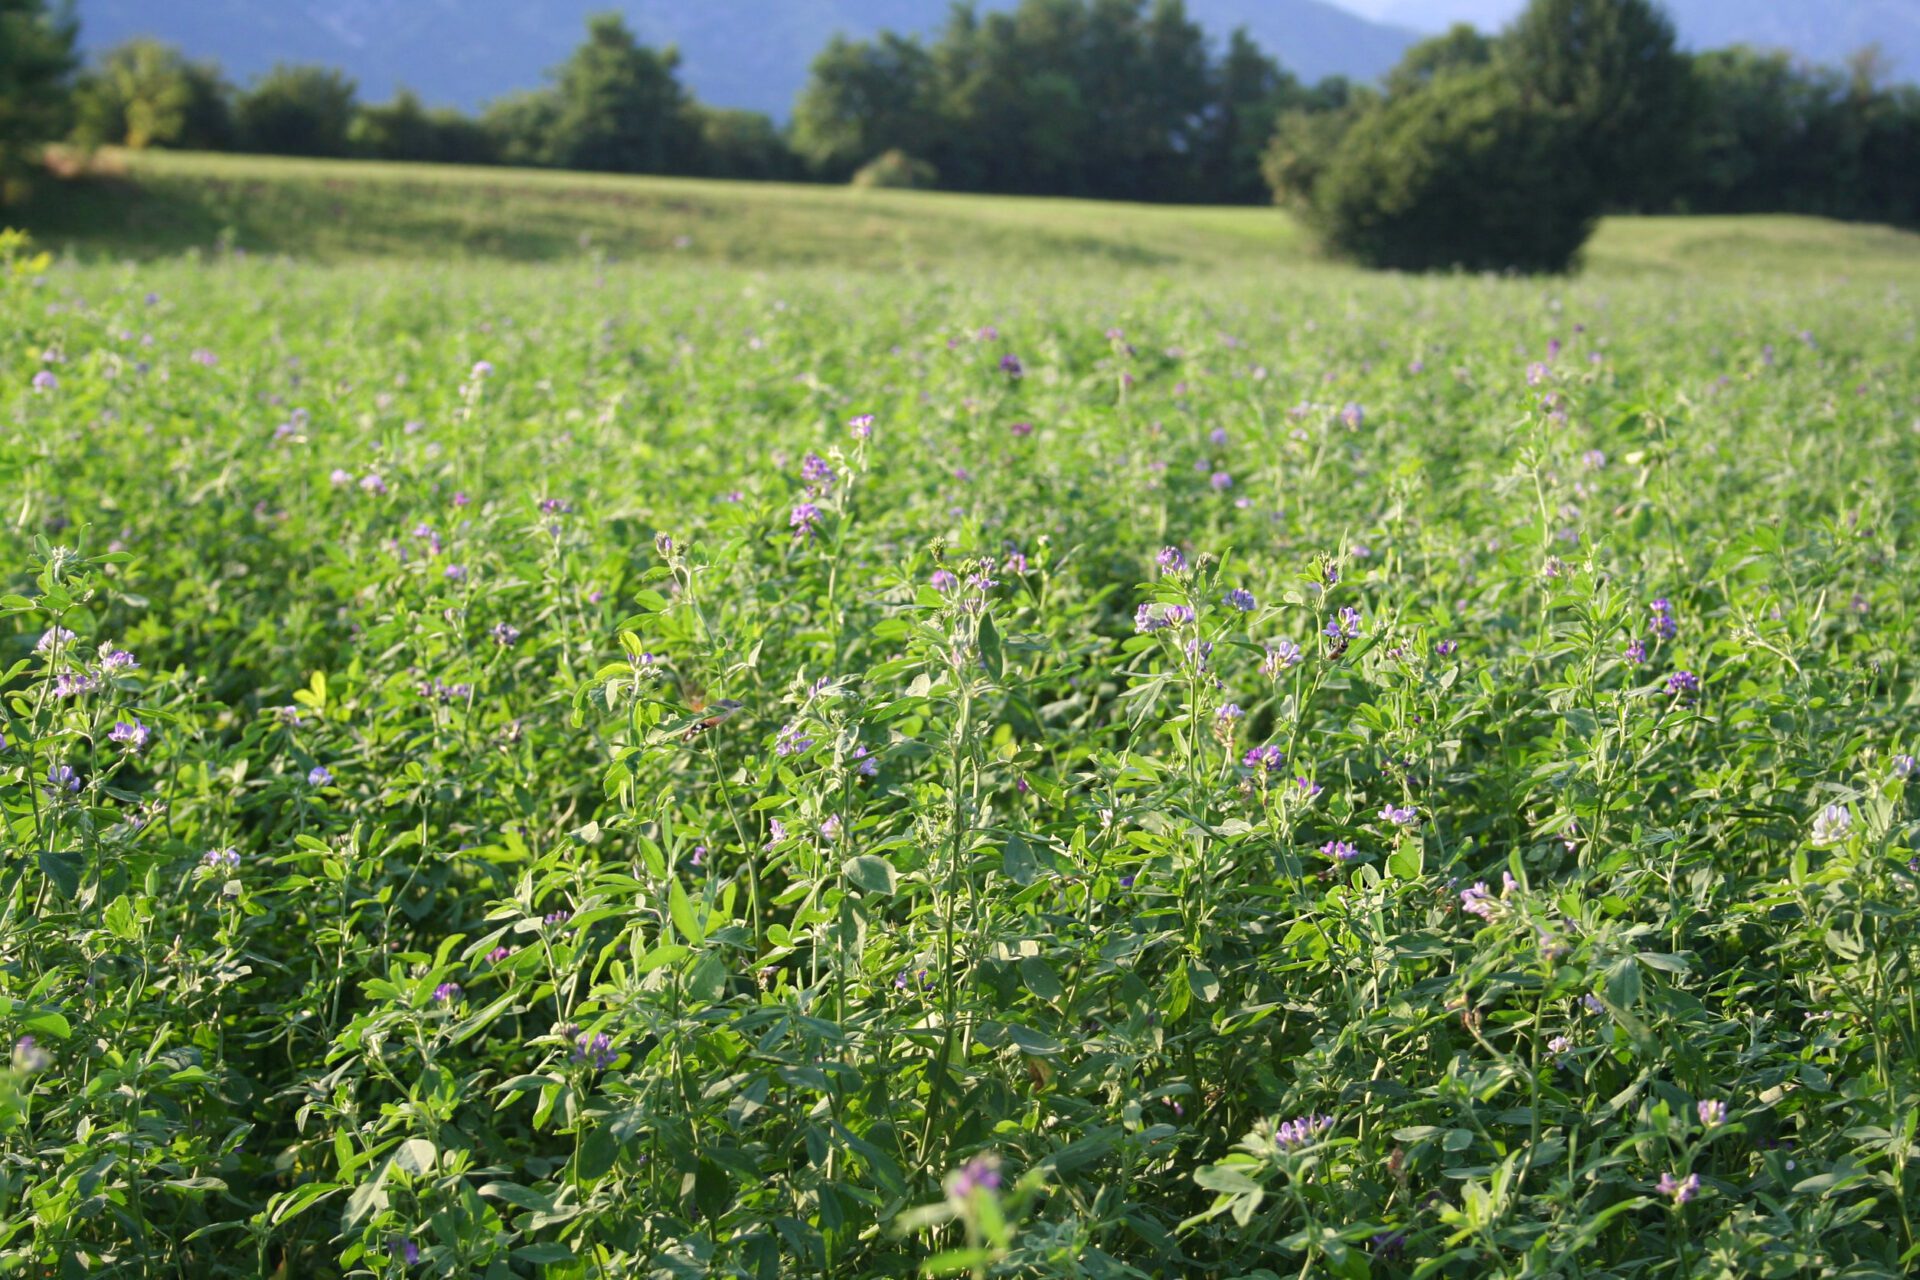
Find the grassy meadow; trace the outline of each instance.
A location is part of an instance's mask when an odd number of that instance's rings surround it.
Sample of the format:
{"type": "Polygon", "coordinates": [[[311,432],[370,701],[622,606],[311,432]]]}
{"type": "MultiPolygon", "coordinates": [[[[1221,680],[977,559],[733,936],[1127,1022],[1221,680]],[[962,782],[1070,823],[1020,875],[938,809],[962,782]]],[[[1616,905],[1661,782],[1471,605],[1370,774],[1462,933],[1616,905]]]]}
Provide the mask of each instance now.
{"type": "Polygon", "coordinates": [[[1915,1269],[1920,1105],[1920,827],[1915,818],[1920,238],[1803,219],[1613,219],[1574,279],[1403,278],[1324,265],[1279,213],[182,156],[107,157],[108,179],[40,191],[0,278],[0,1035],[0,1275],[137,1277],[1901,1277],[1915,1269]]]}

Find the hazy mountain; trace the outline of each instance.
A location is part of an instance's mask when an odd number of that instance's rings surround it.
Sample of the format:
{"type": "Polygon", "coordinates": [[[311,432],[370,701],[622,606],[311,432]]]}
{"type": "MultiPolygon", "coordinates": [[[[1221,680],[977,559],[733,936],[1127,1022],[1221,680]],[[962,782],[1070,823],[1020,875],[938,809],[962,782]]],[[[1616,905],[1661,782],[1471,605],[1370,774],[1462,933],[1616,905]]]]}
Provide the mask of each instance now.
{"type": "MultiPolygon", "coordinates": [[[[1684,45],[1700,50],[1738,43],[1786,49],[1809,61],[1838,64],[1853,50],[1877,41],[1884,49],[1898,79],[1920,80],[1920,0],[1665,0],[1684,45]]],[[[1437,31],[1454,22],[1467,21],[1492,30],[1524,8],[1522,0],[1338,0],[1344,7],[1372,18],[1424,31],[1437,31]]]]}
{"type": "MultiPolygon", "coordinates": [[[[785,117],[815,55],[836,31],[861,36],[883,29],[925,33],[939,27],[949,7],[944,0],[79,0],[83,46],[96,51],[134,34],[158,35],[197,57],[218,59],[231,78],[241,82],[278,61],[317,62],[341,67],[358,81],[363,99],[382,100],[402,83],[433,103],[473,107],[517,89],[532,87],[580,41],[589,12],[620,9],[644,41],[681,48],[684,80],[699,98],[714,105],[748,107],[785,117]]],[[[1189,13],[1219,39],[1244,23],[1263,48],[1308,81],[1334,72],[1368,80],[1390,67],[1415,36],[1411,31],[1369,21],[1323,0],[1189,0],[1189,13]]],[[[1009,8],[1014,0],[990,0],[984,9],[1009,8]]]]}

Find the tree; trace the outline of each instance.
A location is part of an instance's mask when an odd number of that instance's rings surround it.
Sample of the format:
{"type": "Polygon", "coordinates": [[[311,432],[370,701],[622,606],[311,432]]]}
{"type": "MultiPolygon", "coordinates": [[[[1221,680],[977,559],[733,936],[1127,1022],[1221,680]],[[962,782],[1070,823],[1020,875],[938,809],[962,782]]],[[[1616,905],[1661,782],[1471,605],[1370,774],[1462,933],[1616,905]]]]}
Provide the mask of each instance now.
{"type": "Polygon", "coordinates": [[[798,176],[798,160],[772,120],[766,114],[747,110],[713,108],[696,104],[691,110],[697,133],[698,172],[705,176],[732,179],[778,180],[798,176]]]}
{"type": "Polygon", "coordinates": [[[1242,27],[1232,31],[1224,57],[1213,75],[1213,103],[1201,158],[1203,198],[1222,203],[1256,203],[1266,198],[1267,188],[1262,176],[1262,157],[1283,113],[1301,102],[1304,91],[1298,80],[1262,51],[1242,27]]]}
{"type": "Polygon", "coordinates": [[[354,154],[378,159],[443,163],[485,164],[495,160],[495,144],[492,135],[479,123],[451,109],[427,109],[415,93],[403,87],[388,104],[359,107],[348,130],[348,142],[354,154]]]}
{"type": "Polygon", "coordinates": [[[76,138],[85,145],[123,145],[137,149],[156,145],[215,150],[231,145],[233,128],[226,90],[216,66],[188,61],[175,47],[151,38],[133,38],[111,49],[80,80],[75,90],[76,138]]]}
{"type": "Polygon", "coordinates": [[[1418,89],[1364,106],[1326,152],[1317,152],[1306,189],[1284,191],[1335,252],[1372,266],[1411,270],[1447,269],[1561,271],[1573,265],[1601,210],[1593,187],[1563,181],[1564,157],[1578,145],[1583,125],[1570,110],[1528,101],[1502,72],[1492,67],[1444,73],[1418,89]]]}
{"type": "Polygon", "coordinates": [[[1661,204],[1675,174],[1690,110],[1686,61],[1676,52],[1673,25],[1653,0],[1532,0],[1500,41],[1499,56],[1528,103],[1569,114],[1579,127],[1580,174],[1572,165],[1563,166],[1564,178],[1592,183],[1614,207],[1635,208],[1661,204]]]}
{"type": "Polygon", "coordinates": [[[0,203],[19,193],[37,158],[40,145],[64,133],[70,106],[67,78],[77,63],[73,53],[76,28],[67,9],[51,14],[44,0],[0,0],[0,203]]]}
{"type": "Polygon", "coordinates": [[[1409,48],[1387,78],[1387,92],[1392,95],[1405,94],[1429,84],[1437,76],[1446,72],[1487,66],[1492,62],[1498,47],[1497,41],[1467,23],[1457,23],[1443,33],[1419,42],[1409,48]]]}
{"type": "Polygon", "coordinates": [[[634,173],[686,173],[694,167],[696,132],[688,98],[677,79],[678,52],[671,48],[659,51],[640,45],[619,14],[605,13],[589,18],[587,39],[556,72],[556,106],[548,150],[549,162],[565,168],[634,173]]]}
{"type": "Polygon", "coordinates": [[[241,149],[268,154],[315,156],[342,156],[348,153],[348,134],[355,112],[355,84],[340,72],[325,67],[278,64],[239,97],[234,111],[241,149]]]}
{"type": "Polygon", "coordinates": [[[794,108],[793,149],[822,177],[842,180],[863,164],[889,150],[912,152],[933,148],[939,131],[933,101],[934,65],[926,50],[916,41],[885,31],[871,41],[853,41],[836,35],[812,62],[807,82],[794,108]]]}

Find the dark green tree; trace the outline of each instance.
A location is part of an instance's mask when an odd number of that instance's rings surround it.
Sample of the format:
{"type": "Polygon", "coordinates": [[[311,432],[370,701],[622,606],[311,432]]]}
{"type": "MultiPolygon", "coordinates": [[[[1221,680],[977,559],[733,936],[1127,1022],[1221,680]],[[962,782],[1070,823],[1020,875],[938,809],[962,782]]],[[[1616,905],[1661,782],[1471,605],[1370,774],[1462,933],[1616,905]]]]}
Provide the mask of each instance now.
{"type": "Polygon", "coordinates": [[[1416,90],[1363,106],[1337,136],[1310,138],[1300,148],[1310,158],[1289,171],[1281,164],[1282,197],[1319,232],[1330,250],[1368,265],[1420,271],[1444,269],[1562,271],[1573,265],[1601,210],[1592,185],[1563,182],[1564,156],[1579,145],[1582,125],[1572,111],[1529,101],[1501,70],[1490,67],[1444,73],[1416,90]]]}
{"type": "Polygon", "coordinates": [[[216,65],[187,60],[176,47],[151,38],[137,37],[112,48],[78,80],[75,92],[76,139],[84,145],[122,145],[137,149],[154,146],[220,150],[233,144],[233,123],[228,90],[216,65]]]}
{"type": "Polygon", "coordinates": [[[318,66],[281,64],[255,81],[237,100],[234,115],[241,150],[270,154],[331,157],[348,154],[348,132],[355,113],[355,84],[337,70],[318,66]]]}
{"type": "Polygon", "coordinates": [[[677,78],[679,56],[675,49],[657,50],[641,45],[618,13],[602,13],[589,18],[587,38],[555,73],[555,103],[546,161],[563,168],[634,173],[685,173],[694,168],[697,131],[688,97],[677,78]]]}
{"type": "Polygon", "coordinates": [[[795,106],[792,130],[794,149],[818,175],[843,180],[861,165],[887,151],[924,152],[937,147],[938,129],[934,104],[934,66],[926,50],[916,41],[886,31],[869,41],[853,41],[837,35],[813,61],[807,83],[795,106]]]}
{"type": "Polygon", "coordinates": [[[764,112],[696,106],[691,111],[696,130],[697,171],[704,176],[733,179],[776,180],[799,177],[799,162],[778,128],[764,112]]]}
{"type": "Polygon", "coordinates": [[[1445,72],[1487,66],[1493,61],[1498,47],[1497,39],[1482,33],[1469,23],[1457,23],[1445,32],[1414,44],[1387,77],[1386,85],[1388,94],[1396,95],[1412,92],[1430,83],[1436,76],[1445,72]]]}
{"type": "Polygon", "coordinates": [[[477,121],[449,108],[428,109],[411,90],[402,89],[386,104],[360,106],[349,128],[348,139],[353,154],[378,159],[448,163],[485,164],[496,160],[494,137],[477,121]]]}
{"type": "Polygon", "coordinates": [[[1676,50],[1673,24],[1654,0],[1533,0],[1499,41],[1499,58],[1528,103],[1568,115],[1580,126],[1579,166],[1563,165],[1563,180],[1590,182],[1614,209],[1659,206],[1671,189],[1684,148],[1690,81],[1685,60],[1676,50]]]}
{"type": "Polygon", "coordinates": [[[0,203],[23,191],[26,178],[34,167],[42,144],[61,135],[67,129],[70,107],[68,76],[77,64],[73,49],[77,29],[66,6],[51,13],[44,0],[0,0],[0,203]]]}

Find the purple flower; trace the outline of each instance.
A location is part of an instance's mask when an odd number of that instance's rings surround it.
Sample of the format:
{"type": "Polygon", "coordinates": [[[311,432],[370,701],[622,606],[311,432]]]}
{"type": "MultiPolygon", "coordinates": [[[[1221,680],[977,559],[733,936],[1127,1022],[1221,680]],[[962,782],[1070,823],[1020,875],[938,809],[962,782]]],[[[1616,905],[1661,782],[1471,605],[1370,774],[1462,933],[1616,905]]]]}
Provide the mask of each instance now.
{"type": "Polygon", "coordinates": [[[315,765],[309,772],[307,778],[309,785],[316,787],[323,787],[333,784],[334,778],[329,769],[323,765],[315,765]]]}
{"type": "Polygon", "coordinates": [[[521,635],[520,629],[506,622],[499,622],[491,629],[490,634],[495,644],[502,648],[510,647],[517,643],[521,635]]]}
{"type": "Polygon", "coordinates": [[[1307,1115],[1279,1124],[1275,1130],[1274,1143],[1280,1150],[1290,1152],[1309,1146],[1333,1127],[1333,1118],[1325,1115],[1307,1115]]]}
{"type": "Polygon", "coordinates": [[[1162,571],[1168,573],[1177,573],[1185,571],[1187,567],[1187,561],[1184,555],[1178,548],[1171,546],[1166,546],[1158,553],[1156,560],[1162,571]]]}
{"type": "Polygon", "coordinates": [[[1893,774],[1896,778],[1907,779],[1913,777],[1917,770],[1916,757],[1910,754],[1897,754],[1892,757],[1891,766],[1893,774]]]}
{"type": "Polygon", "coordinates": [[[1670,693],[1676,696],[1687,696],[1697,693],[1700,688],[1700,682],[1697,676],[1689,670],[1682,669],[1672,672],[1667,678],[1667,686],[1670,693]]]}
{"type": "Polygon", "coordinates": [[[1534,362],[1529,365],[1526,372],[1526,381],[1529,386],[1537,386],[1545,382],[1550,375],[1550,368],[1543,362],[1534,362]]]}
{"type": "Polygon", "coordinates": [[[417,1264],[420,1257],[420,1251],[416,1243],[409,1238],[402,1236],[391,1242],[388,1251],[390,1256],[409,1266],[417,1264]]]}
{"type": "Polygon", "coordinates": [[[484,379],[490,377],[495,371],[492,362],[481,360],[473,364],[471,372],[473,379],[484,379]]]}
{"type": "Polygon", "coordinates": [[[351,472],[340,468],[335,468],[330,474],[330,482],[336,488],[341,488],[352,484],[355,478],[351,472]]]}
{"type": "Polygon", "coordinates": [[[1343,407],[1340,416],[1344,424],[1351,429],[1358,429],[1365,422],[1365,411],[1362,405],[1355,402],[1349,402],[1343,407]]]}
{"type": "Polygon", "coordinates": [[[93,677],[83,672],[61,672],[56,676],[53,687],[53,693],[56,698],[67,698],[86,694],[95,691],[99,686],[99,682],[93,677]]]}
{"type": "Polygon", "coordinates": [[[1407,1239],[1406,1232],[1386,1230],[1373,1234],[1370,1238],[1371,1251],[1374,1257],[1384,1261],[1396,1260],[1403,1254],[1407,1239]]]}
{"type": "Polygon", "coordinates": [[[1285,755],[1277,745],[1268,744],[1254,747],[1247,750],[1242,759],[1243,766],[1251,769],[1262,770],[1269,773],[1277,771],[1284,766],[1285,755]]]}
{"type": "Polygon", "coordinates": [[[992,1193],[1000,1189],[1002,1182],[998,1159],[990,1154],[982,1154],[969,1160],[959,1169],[948,1176],[946,1188],[951,1199],[965,1202],[978,1192],[992,1193]]]}
{"type": "Polygon", "coordinates": [[[775,747],[776,754],[782,757],[788,757],[805,752],[813,745],[813,739],[805,735],[798,722],[790,722],[782,728],[776,736],[775,747]]]}
{"type": "Polygon", "coordinates": [[[1022,438],[1030,437],[1034,431],[1033,424],[1026,422],[1016,422],[1009,425],[1009,430],[1014,436],[1022,438]]]}
{"type": "Polygon", "coordinates": [[[240,866],[241,858],[237,851],[229,846],[206,851],[202,856],[202,864],[216,870],[235,870],[240,866]]]}
{"type": "Polygon", "coordinates": [[[455,582],[463,581],[468,575],[467,567],[456,564],[448,564],[443,571],[443,578],[455,582]]]}
{"type": "Polygon", "coordinates": [[[1655,600],[1650,604],[1649,608],[1653,616],[1651,626],[1655,635],[1662,640],[1671,640],[1677,635],[1678,627],[1669,600],[1663,597],[1655,600]]]}
{"type": "Polygon", "coordinates": [[[1811,842],[1817,846],[1823,847],[1843,843],[1850,833],[1853,821],[1850,811],[1842,804],[1829,804],[1815,817],[1811,830],[1811,842]]]}
{"type": "Polygon", "coordinates": [[[1380,819],[1394,825],[1405,826],[1416,824],[1418,820],[1417,809],[1411,806],[1398,807],[1388,802],[1379,813],[1380,819]]]}
{"type": "Polygon", "coordinates": [[[143,749],[150,740],[151,730],[136,718],[130,722],[117,720],[108,735],[110,740],[131,750],[136,751],[143,749]]]}
{"type": "Polygon", "coordinates": [[[820,825],[819,832],[821,837],[828,842],[837,842],[843,831],[842,822],[838,815],[831,815],[820,825]]]}
{"type": "Polygon", "coordinates": [[[1441,658],[1449,657],[1457,651],[1458,643],[1450,638],[1434,643],[1434,653],[1441,658]]]}
{"type": "Polygon", "coordinates": [[[1700,1100],[1696,1106],[1696,1112],[1702,1127],[1713,1128],[1727,1121],[1728,1109],[1725,1101],[1711,1100],[1700,1100]]]}
{"type": "Polygon", "coordinates": [[[790,515],[790,527],[797,536],[804,534],[811,537],[815,531],[815,527],[821,516],[819,508],[814,503],[804,502],[793,506],[790,515]]]}
{"type": "Polygon", "coordinates": [[[1229,607],[1241,612],[1248,612],[1255,608],[1257,602],[1251,592],[1241,588],[1235,588],[1228,591],[1223,598],[1223,602],[1229,607]]]}
{"type": "Polygon", "coordinates": [[[486,959],[492,964],[496,965],[508,959],[513,953],[512,949],[500,944],[487,953],[486,959]]]}
{"type": "Polygon", "coordinates": [[[618,1055],[609,1036],[604,1033],[589,1034],[583,1032],[578,1037],[571,1053],[572,1060],[576,1063],[583,1064],[594,1070],[601,1070],[611,1066],[617,1059],[618,1055]]]}
{"type": "Polygon", "coordinates": [[[56,625],[44,632],[35,644],[34,652],[44,655],[71,644],[76,638],[75,632],[56,625]]]}
{"type": "Polygon", "coordinates": [[[51,371],[43,369],[35,373],[30,381],[34,391],[43,393],[55,390],[58,386],[58,379],[51,371]]]}
{"type": "Polygon", "coordinates": [[[1229,473],[1222,471],[1216,471],[1211,475],[1209,483],[1215,491],[1225,491],[1233,485],[1233,479],[1229,473]]]}
{"type": "Polygon", "coordinates": [[[1270,679],[1277,679],[1282,671],[1298,665],[1303,659],[1303,653],[1299,645],[1290,640],[1282,639],[1275,642],[1267,651],[1259,669],[1260,674],[1270,679]]]}
{"type": "Polygon", "coordinates": [[[13,1046],[12,1061],[13,1069],[27,1075],[44,1069],[52,1063],[51,1055],[38,1045],[35,1037],[31,1035],[22,1035],[13,1046]]]}
{"type": "Polygon", "coordinates": [[[459,999],[462,993],[461,985],[450,981],[439,984],[433,992],[433,998],[436,1003],[451,1005],[459,999]]]}
{"type": "Polygon", "coordinates": [[[769,850],[787,839],[788,833],[786,826],[783,821],[777,818],[769,820],[769,839],[765,846],[769,850]]]}
{"type": "Polygon", "coordinates": [[[1338,863],[1348,863],[1358,857],[1358,851],[1351,843],[1335,840],[1324,844],[1320,849],[1321,854],[1338,863]]]}
{"type": "Polygon", "coordinates": [[[1209,434],[1209,439],[1214,445],[1223,447],[1228,444],[1229,436],[1224,427],[1215,427],[1209,434]]]}
{"type": "Polygon", "coordinates": [[[935,590],[944,592],[954,590],[959,584],[959,580],[955,574],[944,568],[935,569],[929,579],[930,584],[935,590]]]}
{"type": "Polygon", "coordinates": [[[1491,920],[1498,909],[1497,901],[1491,895],[1485,882],[1481,881],[1460,892],[1462,910],[1486,920],[1491,920]]]}
{"type": "Polygon", "coordinates": [[[848,425],[849,430],[854,438],[864,440],[871,437],[875,419],[873,414],[859,414],[849,420],[848,425]]]}
{"type": "Polygon", "coordinates": [[[1000,371],[1016,380],[1024,375],[1024,367],[1019,357],[1011,353],[1007,353],[1000,358],[999,365],[1000,371]]]}
{"type": "Polygon", "coordinates": [[[1630,640],[1624,651],[1624,657],[1630,664],[1638,665],[1644,662],[1647,656],[1646,646],[1642,640],[1636,637],[1630,640]]]}
{"type": "Polygon", "coordinates": [[[1663,1173],[1655,1189],[1662,1194],[1671,1196],[1676,1205],[1683,1205],[1694,1199],[1700,1190],[1701,1182],[1698,1174],[1690,1174],[1684,1179],[1676,1179],[1671,1172],[1663,1173]]]}
{"type": "Polygon", "coordinates": [[[1303,799],[1309,801],[1315,799],[1324,792],[1324,787],[1314,782],[1309,776],[1296,776],[1294,782],[1303,799]]]}
{"type": "Polygon", "coordinates": [[[1216,710],[1216,720],[1225,723],[1231,723],[1243,717],[1245,713],[1243,709],[1236,704],[1230,702],[1222,705],[1216,710]]]}
{"type": "Polygon", "coordinates": [[[837,476],[829,464],[816,453],[809,452],[803,460],[801,471],[803,480],[810,486],[818,490],[823,491],[831,488],[837,476]]]}
{"type": "Polygon", "coordinates": [[[852,752],[856,770],[860,775],[868,777],[876,776],[878,771],[877,760],[871,756],[866,745],[856,745],[852,752]]]}
{"type": "Polygon", "coordinates": [[[74,793],[80,790],[82,785],[79,775],[72,767],[65,764],[53,764],[48,768],[48,792],[50,796],[57,796],[62,793],[74,793]]]}
{"type": "Polygon", "coordinates": [[[365,492],[379,496],[388,495],[389,489],[383,478],[376,473],[370,473],[359,480],[359,487],[365,492]]]}

